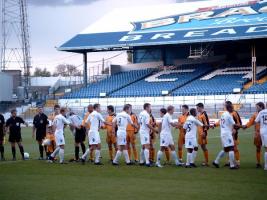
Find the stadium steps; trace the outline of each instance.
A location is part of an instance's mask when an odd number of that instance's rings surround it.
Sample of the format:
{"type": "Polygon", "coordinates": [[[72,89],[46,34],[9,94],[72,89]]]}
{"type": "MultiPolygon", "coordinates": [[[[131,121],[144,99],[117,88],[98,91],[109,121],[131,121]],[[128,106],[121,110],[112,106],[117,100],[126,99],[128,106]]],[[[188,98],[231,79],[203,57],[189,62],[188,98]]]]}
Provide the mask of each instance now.
{"type": "Polygon", "coordinates": [[[121,87],[115,89],[107,93],[107,96],[109,96],[113,93],[118,91],[128,86],[137,82],[146,78],[150,76],[154,73],[157,72],[157,69],[155,69],[150,72],[150,73],[143,77],[141,77],[138,79],[128,83],[129,84],[124,85],[121,87]]]}
{"type": "MultiPolygon", "coordinates": [[[[252,81],[250,81],[244,85],[243,90],[245,91],[249,89],[253,86],[252,81]]],[[[255,82],[259,83],[257,84],[265,84],[263,83],[267,82],[267,76],[265,76],[255,82]]]]}
{"type": "Polygon", "coordinates": [[[169,96],[173,96],[173,94],[172,93],[176,90],[194,81],[198,79],[200,79],[200,78],[205,76],[215,70],[213,69],[211,69],[204,74],[202,74],[198,76],[194,79],[186,82],[185,83],[174,88],[169,91],[169,96]]]}

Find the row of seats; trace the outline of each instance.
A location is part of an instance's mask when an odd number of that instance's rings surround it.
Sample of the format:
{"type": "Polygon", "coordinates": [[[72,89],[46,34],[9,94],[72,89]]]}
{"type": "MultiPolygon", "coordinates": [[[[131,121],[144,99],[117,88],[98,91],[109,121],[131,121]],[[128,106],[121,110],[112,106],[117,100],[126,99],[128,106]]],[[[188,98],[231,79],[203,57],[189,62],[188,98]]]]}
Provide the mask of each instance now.
{"type": "Polygon", "coordinates": [[[257,84],[250,87],[248,90],[244,91],[244,93],[249,94],[256,94],[263,93],[267,93],[267,82],[266,82],[262,84],[257,84]]]}
{"type": "Polygon", "coordinates": [[[140,79],[144,78],[152,73],[154,69],[146,69],[144,70],[134,70],[126,72],[121,72],[117,74],[110,76],[110,77],[98,82],[90,84],[88,87],[83,88],[76,92],[71,93],[63,97],[66,99],[85,98],[96,98],[100,96],[100,93],[106,93],[107,95],[115,90],[119,89],[123,87],[140,79]]]}

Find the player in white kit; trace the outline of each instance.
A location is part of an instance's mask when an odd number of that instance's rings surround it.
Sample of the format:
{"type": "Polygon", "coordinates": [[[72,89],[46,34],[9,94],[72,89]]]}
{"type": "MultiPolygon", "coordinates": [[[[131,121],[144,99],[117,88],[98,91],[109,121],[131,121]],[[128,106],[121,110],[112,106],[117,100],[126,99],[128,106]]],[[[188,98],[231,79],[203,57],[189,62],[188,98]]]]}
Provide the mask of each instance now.
{"type": "Polygon", "coordinates": [[[69,125],[74,126],[65,118],[66,110],[65,108],[61,108],[60,110],[60,114],[55,116],[54,120],[53,121],[53,128],[55,131],[56,148],[53,153],[49,156],[49,161],[52,162],[54,161],[57,154],[59,154],[60,162],[60,164],[64,164],[64,150],[65,144],[64,131],[64,127],[65,125],[69,125]]]}
{"type": "MultiPolygon", "coordinates": [[[[234,120],[231,114],[233,108],[232,105],[226,104],[224,105],[226,110],[221,116],[220,121],[220,131],[221,140],[224,150],[220,151],[217,156],[215,160],[214,162],[213,160],[213,165],[217,168],[219,168],[219,162],[222,157],[227,153],[229,154],[230,169],[238,169],[238,168],[235,161],[234,149],[233,130],[234,127],[238,127],[240,126],[236,125],[234,120]]],[[[216,124],[213,126],[217,126],[217,124],[216,124]]]]}
{"type": "Polygon", "coordinates": [[[118,161],[122,154],[123,153],[127,165],[131,165],[132,164],[130,161],[128,151],[126,147],[127,145],[126,137],[127,135],[126,129],[129,123],[130,124],[134,127],[137,128],[138,128],[132,121],[130,115],[129,115],[131,110],[129,105],[125,105],[122,112],[116,115],[116,116],[113,120],[113,133],[116,134],[117,136],[117,139],[118,149],[116,153],[116,155],[112,163],[114,165],[118,165],[118,161]],[[115,132],[116,127],[118,128],[117,133],[117,134],[115,132]]]}
{"type": "Polygon", "coordinates": [[[157,159],[156,166],[161,168],[162,166],[160,162],[164,151],[165,151],[166,148],[170,148],[171,150],[171,154],[174,161],[177,166],[181,166],[182,164],[180,163],[176,153],[173,139],[172,134],[172,127],[177,127],[178,125],[177,123],[173,122],[172,116],[174,112],[174,107],[172,106],[168,106],[167,109],[167,113],[163,116],[161,125],[160,140],[160,149],[157,154],[157,159]]]}
{"type": "Polygon", "coordinates": [[[157,130],[150,124],[150,120],[151,106],[149,103],[145,103],[143,107],[144,109],[139,115],[138,122],[139,120],[140,128],[139,132],[140,134],[141,149],[140,156],[140,165],[144,165],[144,164],[148,167],[150,167],[149,155],[150,143],[150,130],[157,132],[157,130]]]}
{"type": "Polygon", "coordinates": [[[265,148],[265,152],[264,157],[265,163],[264,170],[267,170],[267,109],[263,109],[265,110],[260,111],[255,121],[256,123],[260,123],[260,134],[262,142],[262,146],[265,148]]]}
{"type": "Polygon", "coordinates": [[[107,123],[103,117],[100,112],[101,112],[100,104],[94,104],[94,110],[88,117],[86,121],[86,124],[90,123],[90,129],[88,133],[89,147],[86,151],[81,158],[82,163],[84,164],[90,151],[95,151],[95,159],[94,164],[97,165],[102,165],[102,163],[100,161],[101,141],[99,131],[100,128],[102,123],[106,124],[107,125],[112,125],[111,123],[107,123]]]}
{"type": "Polygon", "coordinates": [[[186,168],[196,167],[195,162],[196,157],[198,148],[197,138],[197,134],[198,126],[203,126],[203,122],[202,124],[198,119],[196,119],[197,114],[197,110],[195,108],[191,108],[189,112],[190,114],[187,118],[185,123],[183,127],[183,130],[184,128],[186,132],[185,137],[185,148],[187,149],[187,153],[186,168]]]}

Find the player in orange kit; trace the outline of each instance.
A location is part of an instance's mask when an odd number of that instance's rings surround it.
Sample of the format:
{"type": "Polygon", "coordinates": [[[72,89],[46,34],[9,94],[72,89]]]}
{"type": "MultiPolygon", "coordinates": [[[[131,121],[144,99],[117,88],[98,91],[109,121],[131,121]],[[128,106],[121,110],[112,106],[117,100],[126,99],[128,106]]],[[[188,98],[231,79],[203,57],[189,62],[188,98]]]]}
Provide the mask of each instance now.
{"type": "MultiPolygon", "coordinates": [[[[136,148],[136,134],[138,133],[138,129],[137,129],[130,124],[128,124],[127,127],[126,131],[127,131],[126,141],[127,143],[128,152],[130,160],[131,160],[132,155],[132,151],[133,151],[133,155],[134,157],[135,163],[138,163],[138,154],[136,148]]],[[[132,106],[131,104],[127,104],[130,108],[130,116],[133,123],[134,124],[137,126],[139,126],[138,121],[138,119],[135,113],[132,112],[132,106]]]]}
{"type": "MultiPolygon", "coordinates": [[[[104,125],[103,128],[106,129],[107,132],[106,141],[108,145],[109,151],[110,160],[113,161],[113,150],[112,146],[114,146],[115,152],[116,154],[117,150],[117,145],[116,136],[113,132],[113,128],[112,125],[106,124],[108,125],[104,125]]],[[[107,108],[108,116],[106,118],[106,122],[112,124],[113,119],[117,116],[116,115],[114,112],[114,107],[112,105],[108,105],[107,108]]]]}
{"type": "Polygon", "coordinates": [[[206,146],[208,142],[207,141],[207,137],[209,126],[209,119],[207,114],[205,110],[204,109],[204,105],[203,103],[199,103],[196,105],[198,113],[198,120],[204,125],[203,127],[199,126],[198,127],[198,143],[201,147],[202,151],[203,151],[205,160],[202,164],[202,166],[208,166],[209,164],[208,165],[209,160],[208,155],[208,150],[206,146]]]}
{"type": "Polygon", "coordinates": [[[255,120],[257,117],[259,112],[265,109],[265,107],[264,103],[260,102],[259,101],[256,105],[256,111],[251,117],[247,123],[246,125],[243,125],[243,129],[246,129],[254,125],[255,126],[254,143],[255,147],[256,145],[256,156],[257,162],[256,167],[258,168],[262,168],[261,163],[261,152],[262,142],[260,134],[260,124],[255,122],[255,120]]]}
{"type": "MultiPolygon", "coordinates": [[[[156,140],[156,132],[155,132],[151,130],[150,131],[150,152],[149,150],[150,155],[149,157],[150,163],[154,163],[155,161],[155,145],[154,147],[156,140]]],[[[152,114],[151,112],[150,115],[150,125],[155,128],[157,127],[157,124],[155,119],[153,115],[152,114]]]]}
{"type": "Polygon", "coordinates": [[[182,164],[183,148],[183,147],[185,143],[185,129],[183,129],[183,126],[186,120],[189,115],[189,109],[188,105],[182,105],[182,116],[181,114],[178,118],[178,127],[179,131],[178,142],[178,154],[179,160],[182,164]]]}

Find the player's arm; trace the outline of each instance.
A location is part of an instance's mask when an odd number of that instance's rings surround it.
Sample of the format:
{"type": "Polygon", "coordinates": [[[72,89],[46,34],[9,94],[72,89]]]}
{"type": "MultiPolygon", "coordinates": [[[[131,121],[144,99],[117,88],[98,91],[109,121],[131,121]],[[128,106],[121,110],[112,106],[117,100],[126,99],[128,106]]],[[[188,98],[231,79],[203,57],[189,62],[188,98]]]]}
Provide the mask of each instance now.
{"type": "Polygon", "coordinates": [[[115,117],[112,121],[112,133],[115,134],[116,134],[117,121],[117,117],[115,117]]]}
{"type": "Polygon", "coordinates": [[[137,116],[134,114],[134,119],[133,123],[136,124],[137,128],[135,129],[135,133],[139,133],[138,132],[140,128],[140,125],[139,125],[137,116]]]}
{"type": "Polygon", "coordinates": [[[132,120],[130,116],[128,116],[127,119],[129,124],[130,124],[136,129],[138,129],[138,125],[135,124],[132,120]]]}
{"type": "Polygon", "coordinates": [[[28,123],[21,118],[20,119],[21,124],[22,123],[27,127],[28,127],[28,123]]]}
{"type": "Polygon", "coordinates": [[[245,129],[249,128],[254,125],[256,117],[255,119],[255,115],[254,115],[252,116],[251,116],[249,120],[246,124],[241,127],[244,129],[245,129]]]}
{"type": "Polygon", "coordinates": [[[262,116],[261,112],[260,111],[255,120],[255,123],[260,123],[260,120],[262,116]]]}

